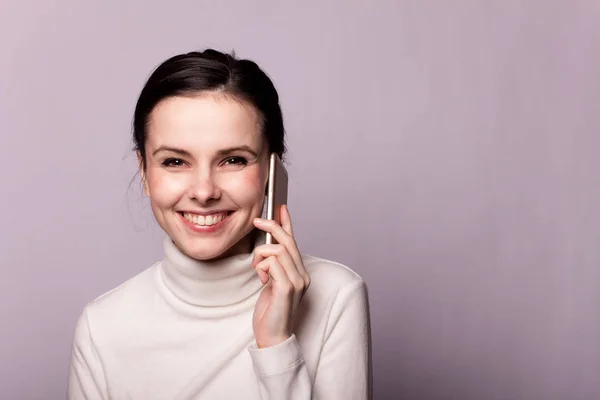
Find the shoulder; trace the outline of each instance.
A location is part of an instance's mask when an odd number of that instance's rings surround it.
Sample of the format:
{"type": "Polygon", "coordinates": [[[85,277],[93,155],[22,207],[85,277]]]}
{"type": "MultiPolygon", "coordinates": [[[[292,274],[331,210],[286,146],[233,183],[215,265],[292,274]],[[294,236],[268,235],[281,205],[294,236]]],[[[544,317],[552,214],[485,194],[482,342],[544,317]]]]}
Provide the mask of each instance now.
{"type": "Polygon", "coordinates": [[[309,342],[314,341],[314,332],[307,333],[302,330],[312,326],[319,326],[323,329],[321,333],[323,340],[330,337],[335,330],[339,332],[350,332],[358,330],[367,332],[370,322],[367,286],[363,278],[351,268],[341,263],[313,256],[302,254],[303,262],[311,278],[311,282],[303,300],[301,316],[303,320],[299,329],[299,337],[309,342]]]}
{"type": "Polygon", "coordinates": [[[90,331],[96,331],[98,328],[111,330],[111,326],[117,329],[126,326],[133,316],[140,314],[151,302],[152,298],[156,295],[155,284],[155,275],[158,264],[155,264],[116,287],[104,293],[88,303],[83,309],[79,319],[78,326],[86,322],[90,331]]]}
{"type": "Polygon", "coordinates": [[[349,267],[341,263],[326,259],[307,254],[302,254],[302,260],[307,270],[311,276],[314,276],[335,278],[338,283],[346,282],[347,283],[362,280],[361,276],[349,267]]]}
{"type": "Polygon", "coordinates": [[[311,278],[311,285],[309,290],[314,296],[325,297],[331,300],[342,301],[348,297],[366,295],[367,288],[364,279],[356,272],[348,266],[334,261],[306,254],[302,254],[302,259],[305,267],[311,278]]]}

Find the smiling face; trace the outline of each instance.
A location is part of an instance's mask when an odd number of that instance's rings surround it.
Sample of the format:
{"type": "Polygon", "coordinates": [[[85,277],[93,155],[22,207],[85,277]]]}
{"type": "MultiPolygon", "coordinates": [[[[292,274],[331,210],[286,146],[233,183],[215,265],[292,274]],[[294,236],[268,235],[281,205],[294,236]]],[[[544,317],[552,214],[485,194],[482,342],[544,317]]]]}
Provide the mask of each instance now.
{"type": "Polygon", "coordinates": [[[262,211],[268,174],[268,145],[262,134],[258,115],[252,107],[227,95],[209,92],[193,97],[171,97],[159,102],[150,115],[146,145],[146,168],[141,171],[144,184],[156,220],[181,251],[193,258],[200,260],[208,260],[250,251],[251,242],[250,233],[254,230],[253,219],[260,216],[262,211]]]}

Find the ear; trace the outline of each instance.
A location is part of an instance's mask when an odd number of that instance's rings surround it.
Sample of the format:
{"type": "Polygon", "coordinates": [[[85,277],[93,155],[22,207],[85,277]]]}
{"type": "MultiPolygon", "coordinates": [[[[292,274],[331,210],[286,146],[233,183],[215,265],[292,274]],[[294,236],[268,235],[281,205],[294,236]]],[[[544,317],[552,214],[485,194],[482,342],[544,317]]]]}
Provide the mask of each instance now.
{"type": "Polygon", "coordinates": [[[150,193],[148,184],[146,178],[146,176],[143,164],[143,159],[140,152],[138,150],[137,152],[138,166],[143,185],[144,185],[144,189],[147,196],[150,197],[150,193]]]}

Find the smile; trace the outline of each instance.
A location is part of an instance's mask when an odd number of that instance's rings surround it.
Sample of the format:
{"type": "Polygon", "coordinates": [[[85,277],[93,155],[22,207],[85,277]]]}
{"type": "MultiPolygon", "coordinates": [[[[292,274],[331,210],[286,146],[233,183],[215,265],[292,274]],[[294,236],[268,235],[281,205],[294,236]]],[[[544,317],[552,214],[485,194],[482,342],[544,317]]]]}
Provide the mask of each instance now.
{"type": "Polygon", "coordinates": [[[232,212],[224,212],[216,213],[208,215],[201,215],[190,213],[184,212],[186,213],[182,213],[184,219],[193,224],[200,227],[206,227],[213,226],[218,224],[228,217],[232,212]]]}

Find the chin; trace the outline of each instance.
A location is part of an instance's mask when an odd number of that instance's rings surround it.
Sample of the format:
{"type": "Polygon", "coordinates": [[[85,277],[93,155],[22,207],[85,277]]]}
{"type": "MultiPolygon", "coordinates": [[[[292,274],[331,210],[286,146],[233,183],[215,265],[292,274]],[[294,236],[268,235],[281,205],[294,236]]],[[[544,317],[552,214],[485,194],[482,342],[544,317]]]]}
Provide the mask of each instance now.
{"type": "Polygon", "coordinates": [[[223,257],[223,253],[210,252],[204,251],[200,251],[198,252],[186,252],[186,253],[189,257],[199,261],[206,261],[217,260],[223,257]]]}
{"type": "Polygon", "coordinates": [[[201,237],[185,233],[179,232],[179,235],[171,236],[181,251],[189,257],[201,261],[207,261],[227,257],[236,254],[247,252],[246,243],[246,239],[253,230],[251,226],[247,231],[236,234],[232,232],[227,235],[220,235],[213,237],[201,237]]]}
{"type": "Polygon", "coordinates": [[[234,247],[235,243],[226,243],[222,240],[205,238],[191,237],[188,236],[175,241],[181,251],[187,255],[187,256],[200,261],[207,261],[220,258],[229,253],[231,248],[234,247]]]}
{"type": "Polygon", "coordinates": [[[228,218],[213,226],[209,227],[197,227],[186,221],[180,213],[174,213],[169,220],[163,219],[159,221],[159,224],[180,250],[189,257],[201,261],[206,261],[213,260],[241,253],[248,252],[247,238],[256,230],[251,220],[247,221],[245,217],[236,213],[232,213],[228,218]]]}

